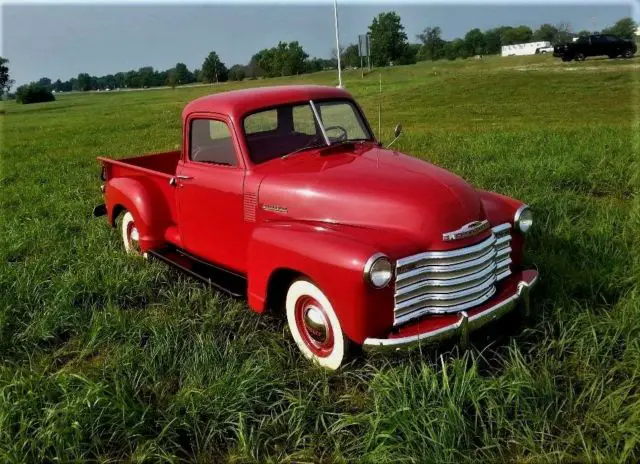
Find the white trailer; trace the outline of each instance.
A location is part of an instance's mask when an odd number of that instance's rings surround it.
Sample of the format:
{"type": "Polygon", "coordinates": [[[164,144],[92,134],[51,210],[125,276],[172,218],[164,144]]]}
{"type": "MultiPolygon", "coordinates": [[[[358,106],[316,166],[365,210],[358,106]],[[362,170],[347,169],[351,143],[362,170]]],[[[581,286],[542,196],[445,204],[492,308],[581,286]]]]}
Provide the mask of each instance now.
{"type": "Polygon", "coordinates": [[[532,55],[541,53],[541,49],[543,51],[553,50],[551,42],[547,41],[537,41],[539,42],[534,42],[510,45],[502,46],[501,51],[501,56],[519,56],[532,55]]]}

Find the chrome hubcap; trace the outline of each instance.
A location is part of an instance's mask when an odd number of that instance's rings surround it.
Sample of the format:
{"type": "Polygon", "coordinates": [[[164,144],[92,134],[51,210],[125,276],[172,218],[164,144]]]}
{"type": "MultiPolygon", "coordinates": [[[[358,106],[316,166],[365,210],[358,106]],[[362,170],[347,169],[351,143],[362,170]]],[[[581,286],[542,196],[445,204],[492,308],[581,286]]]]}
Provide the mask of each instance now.
{"type": "Polygon", "coordinates": [[[326,342],[328,338],[328,324],[321,309],[315,306],[309,306],[304,313],[304,322],[310,337],[317,343],[322,344],[326,342]]]}

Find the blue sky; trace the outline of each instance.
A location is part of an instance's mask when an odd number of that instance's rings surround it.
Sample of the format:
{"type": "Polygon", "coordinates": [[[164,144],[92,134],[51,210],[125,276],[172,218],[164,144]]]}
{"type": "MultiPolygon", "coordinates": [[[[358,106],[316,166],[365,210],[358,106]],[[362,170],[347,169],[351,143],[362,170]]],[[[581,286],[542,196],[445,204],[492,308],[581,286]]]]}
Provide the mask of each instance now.
{"type": "MultiPolygon", "coordinates": [[[[226,64],[246,63],[257,50],[285,41],[298,40],[310,56],[329,57],[335,45],[332,2],[265,3],[251,4],[246,2],[234,3],[174,4],[143,1],[136,4],[96,2],[81,4],[56,4],[52,2],[33,4],[3,3],[1,17],[2,27],[1,54],[10,60],[10,71],[17,85],[43,77],[67,79],[83,71],[97,76],[149,66],[162,70],[174,66],[176,62],[185,62],[190,69],[199,68],[208,52],[215,50],[226,64]]],[[[444,39],[452,39],[475,27],[486,29],[502,25],[528,25],[533,28],[543,23],[570,22],[574,30],[604,28],[624,16],[632,16],[638,21],[640,14],[637,4],[604,0],[599,2],[555,2],[537,3],[513,1],[488,4],[469,0],[464,4],[456,1],[444,3],[424,2],[401,3],[393,2],[339,2],[341,45],[357,42],[357,34],[365,32],[373,17],[380,12],[394,10],[400,15],[410,40],[416,41],[415,36],[427,26],[441,26],[444,39]]]]}

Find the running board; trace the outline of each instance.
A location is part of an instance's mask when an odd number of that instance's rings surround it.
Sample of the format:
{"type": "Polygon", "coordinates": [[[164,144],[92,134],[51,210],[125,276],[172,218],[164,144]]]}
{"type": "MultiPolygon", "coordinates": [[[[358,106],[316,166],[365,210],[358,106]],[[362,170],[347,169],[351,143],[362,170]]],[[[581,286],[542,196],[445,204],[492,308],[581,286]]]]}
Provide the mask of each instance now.
{"type": "Polygon", "coordinates": [[[148,255],[173,266],[216,289],[238,298],[242,298],[246,296],[247,283],[245,277],[228,270],[221,268],[196,258],[181,250],[171,247],[164,248],[148,251],[148,255]]]}

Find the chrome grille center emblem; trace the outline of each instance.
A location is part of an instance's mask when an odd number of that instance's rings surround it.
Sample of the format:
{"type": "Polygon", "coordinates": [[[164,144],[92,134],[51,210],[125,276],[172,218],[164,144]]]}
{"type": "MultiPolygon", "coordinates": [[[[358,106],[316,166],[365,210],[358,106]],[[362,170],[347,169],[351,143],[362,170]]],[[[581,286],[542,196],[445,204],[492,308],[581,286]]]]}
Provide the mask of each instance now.
{"type": "Polygon", "coordinates": [[[461,239],[473,236],[478,234],[490,228],[489,220],[485,220],[481,221],[474,221],[464,225],[460,228],[456,230],[444,233],[443,234],[443,241],[452,241],[461,239]]]}

